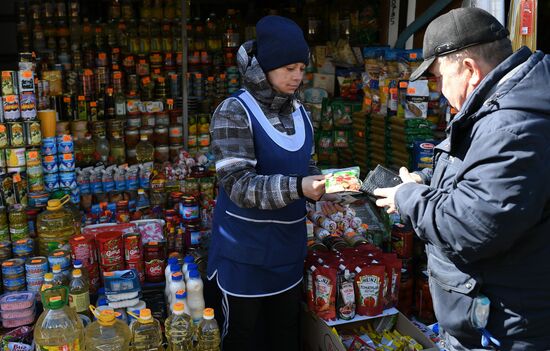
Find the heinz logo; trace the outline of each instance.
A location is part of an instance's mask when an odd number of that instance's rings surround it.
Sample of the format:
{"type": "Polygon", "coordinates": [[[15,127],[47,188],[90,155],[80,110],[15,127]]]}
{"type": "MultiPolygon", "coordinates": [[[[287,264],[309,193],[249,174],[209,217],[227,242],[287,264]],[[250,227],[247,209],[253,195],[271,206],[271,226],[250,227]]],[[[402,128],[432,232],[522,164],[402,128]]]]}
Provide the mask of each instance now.
{"type": "Polygon", "coordinates": [[[434,148],[434,144],[430,143],[422,143],[421,145],[420,143],[420,148],[425,149],[432,149],[434,148]]]}

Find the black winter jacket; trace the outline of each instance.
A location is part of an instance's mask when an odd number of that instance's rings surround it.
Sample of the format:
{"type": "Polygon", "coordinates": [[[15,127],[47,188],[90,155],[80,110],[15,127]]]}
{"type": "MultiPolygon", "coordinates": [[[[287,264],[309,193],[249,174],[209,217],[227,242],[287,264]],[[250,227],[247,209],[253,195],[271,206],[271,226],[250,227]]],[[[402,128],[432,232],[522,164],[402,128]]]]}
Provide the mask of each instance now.
{"type": "Polygon", "coordinates": [[[482,349],[479,331],[473,328],[469,319],[473,298],[481,293],[491,299],[491,307],[487,329],[502,343],[501,350],[550,350],[550,57],[540,52],[531,53],[525,46],[496,67],[468,97],[462,109],[449,126],[447,132],[448,138],[435,148],[433,176],[429,185],[406,183],[396,192],[396,205],[401,216],[412,223],[419,237],[426,242],[431,291],[435,310],[448,350],[482,349]]]}

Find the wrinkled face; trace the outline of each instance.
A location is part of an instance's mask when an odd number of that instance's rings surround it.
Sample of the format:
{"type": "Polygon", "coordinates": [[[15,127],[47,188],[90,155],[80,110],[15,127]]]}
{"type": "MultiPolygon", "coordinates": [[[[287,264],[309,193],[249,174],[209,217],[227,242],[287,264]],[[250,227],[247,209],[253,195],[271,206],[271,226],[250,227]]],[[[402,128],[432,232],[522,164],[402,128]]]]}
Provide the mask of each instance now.
{"type": "Polygon", "coordinates": [[[440,57],[436,59],[430,68],[430,72],[438,79],[438,87],[439,89],[453,107],[460,111],[467,97],[471,91],[469,84],[471,76],[470,70],[466,69],[461,60],[457,61],[440,57]]]}
{"type": "Polygon", "coordinates": [[[301,83],[304,75],[305,69],[305,63],[294,63],[269,71],[267,74],[267,78],[274,90],[280,93],[287,94],[293,94],[297,90],[301,83]]]}

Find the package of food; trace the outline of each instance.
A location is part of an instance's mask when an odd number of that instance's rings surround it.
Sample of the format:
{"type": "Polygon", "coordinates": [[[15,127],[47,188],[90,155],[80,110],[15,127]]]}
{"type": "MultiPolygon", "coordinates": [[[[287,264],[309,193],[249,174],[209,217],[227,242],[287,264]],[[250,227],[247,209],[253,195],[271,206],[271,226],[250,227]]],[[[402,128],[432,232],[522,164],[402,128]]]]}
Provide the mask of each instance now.
{"type": "Polygon", "coordinates": [[[336,269],[326,266],[319,266],[313,273],[313,278],[315,294],[315,310],[317,315],[324,320],[336,320],[336,303],[337,281],[337,274],[336,269]]]}
{"type": "Polygon", "coordinates": [[[407,89],[405,111],[405,118],[427,118],[428,104],[430,94],[427,80],[418,80],[409,82],[407,89]]]}
{"type": "Polygon", "coordinates": [[[344,320],[350,320],[354,318],[356,313],[355,295],[354,282],[354,276],[345,266],[341,265],[341,270],[338,276],[338,289],[337,312],[338,318],[344,320]]]}
{"type": "Polygon", "coordinates": [[[135,225],[136,225],[141,236],[142,245],[150,242],[157,242],[164,241],[165,239],[163,232],[165,221],[160,219],[144,219],[130,222],[135,225]]]}
{"type": "Polygon", "coordinates": [[[0,311],[14,311],[25,310],[33,307],[36,299],[36,296],[34,292],[10,292],[4,294],[0,296],[0,311]]]}
{"type": "Polygon", "coordinates": [[[359,178],[360,174],[360,167],[349,167],[351,168],[339,169],[333,169],[323,170],[322,173],[331,175],[325,182],[325,192],[327,193],[356,194],[360,193],[361,183],[359,178]]]}
{"type": "Polygon", "coordinates": [[[385,273],[385,266],[381,265],[371,265],[356,268],[355,284],[357,304],[357,314],[364,316],[375,316],[381,314],[384,308],[383,299],[383,292],[385,273]]]}

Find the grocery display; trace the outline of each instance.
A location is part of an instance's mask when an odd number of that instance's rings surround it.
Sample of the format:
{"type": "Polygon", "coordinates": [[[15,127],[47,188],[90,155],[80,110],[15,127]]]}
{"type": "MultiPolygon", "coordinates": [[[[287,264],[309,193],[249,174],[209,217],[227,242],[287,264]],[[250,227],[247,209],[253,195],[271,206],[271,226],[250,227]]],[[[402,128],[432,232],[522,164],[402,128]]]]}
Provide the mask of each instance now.
{"type": "MultiPolygon", "coordinates": [[[[240,44],[255,37],[254,25],[261,13],[277,13],[277,9],[255,9],[253,5],[213,6],[198,4],[182,16],[180,3],[174,0],[103,0],[104,9],[93,12],[85,0],[25,0],[17,2],[19,56],[18,69],[1,71],[0,156],[0,252],[1,274],[0,318],[5,329],[23,343],[34,341],[37,347],[71,350],[127,349],[219,350],[221,338],[218,324],[223,311],[213,311],[204,274],[217,192],[216,166],[210,148],[210,118],[219,103],[242,87],[236,60],[240,44]],[[182,25],[187,29],[187,43],[181,37],[182,25]]],[[[430,323],[434,318],[421,256],[413,231],[374,207],[369,199],[358,195],[363,175],[379,163],[394,169],[404,165],[414,170],[432,166],[433,148],[442,129],[448,108],[430,79],[409,83],[409,75],[422,59],[420,50],[399,50],[378,46],[377,4],[358,4],[322,10],[318,0],[307,0],[302,10],[293,6],[279,12],[302,24],[312,51],[300,94],[314,126],[316,159],[325,172],[335,175],[327,183],[328,192],[351,194],[360,200],[340,211],[326,216],[319,207],[307,205],[308,253],[304,267],[305,299],[310,311],[326,321],[348,321],[358,317],[374,317],[393,307],[430,323]]],[[[392,338],[415,345],[408,337],[392,333],[392,338]]],[[[372,330],[367,331],[370,338],[382,343],[372,330]]]]}

